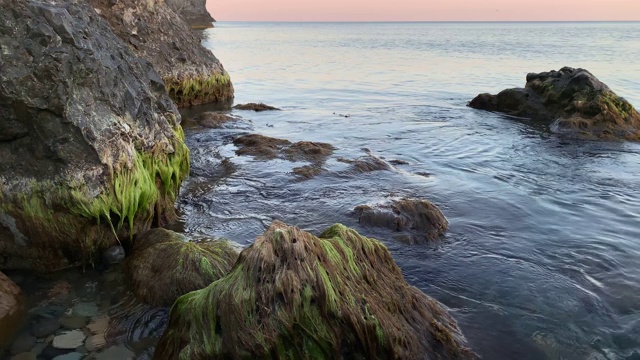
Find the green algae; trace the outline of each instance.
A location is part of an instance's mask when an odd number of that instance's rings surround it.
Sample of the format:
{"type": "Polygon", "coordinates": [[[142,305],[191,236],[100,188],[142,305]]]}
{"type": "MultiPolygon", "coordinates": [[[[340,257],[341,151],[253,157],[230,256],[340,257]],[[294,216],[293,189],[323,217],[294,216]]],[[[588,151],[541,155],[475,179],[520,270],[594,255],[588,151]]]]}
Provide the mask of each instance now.
{"type": "Polygon", "coordinates": [[[241,253],[236,263],[228,274],[205,288],[180,297],[172,306],[169,325],[156,349],[154,359],[245,359],[308,359],[413,358],[472,359],[475,355],[467,350],[455,323],[439,304],[414,288],[408,286],[386,247],[377,240],[369,239],[342,225],[334,225],[318,237],[276,221],[253,245],[241,253]]]}
{"type": "Polygon", "coordinates": [[[224,70],[222,73],[216,72],[208,75],[166,76],[164,79],[166,89],[170,96],[179,107],[201,104],[211,102],[216,102],[225,101],[233,98],[233,87],[228,73],[224,70]]]}
{"type": "Polygon", "coordinates": [[[184,143],[182,129],[176,124],[172,143],[174,152],[168,154],[159,151],[135,152],[131,167],[124,167],[118,171],[112,170],[107,184],[97,196],[90,194],[96,190],[75,179],[62,178],[55,181],[30,181],[21,187],[23,191],[12,194],[4,183],[1,188],[0,211],[10,216],[19,224],[20,234],[30,240],[27,257],[35,259],[45,258],[29,266],[41,270],[64,267],[76,263],[93,264],[98,256],[97,252],[115,240],[119,241],[124,237],[132,237],[135,232],[149,228],[154,218],[170,218],[174,216],[174,203],[181,183],[189,172],[189,151],[184,143]]]}

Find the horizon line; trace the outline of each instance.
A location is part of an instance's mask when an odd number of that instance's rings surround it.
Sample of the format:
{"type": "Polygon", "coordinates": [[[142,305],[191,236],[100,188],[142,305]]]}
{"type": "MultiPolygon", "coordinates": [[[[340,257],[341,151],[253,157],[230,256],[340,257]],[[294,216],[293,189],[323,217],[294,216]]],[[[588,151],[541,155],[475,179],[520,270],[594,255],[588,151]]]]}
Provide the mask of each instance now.
{"type": "Polygon", "coordinates": [[[271,23],[275,22],[282,23],[636,23],[640,22],[640,20],[220,20],[216,19],[215,22],[241,22],[264,23],[271,23]]]}

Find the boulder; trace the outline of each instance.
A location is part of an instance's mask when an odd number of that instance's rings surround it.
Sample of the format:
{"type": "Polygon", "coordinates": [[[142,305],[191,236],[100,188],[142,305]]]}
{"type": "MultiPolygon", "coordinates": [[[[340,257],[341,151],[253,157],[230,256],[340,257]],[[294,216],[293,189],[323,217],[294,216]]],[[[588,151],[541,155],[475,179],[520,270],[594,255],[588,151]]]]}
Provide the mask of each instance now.
{"type": "Polygon", "coordinates": [[[203,288],[227,274],[239,255],[226,241],[212,241],[200,242],[190,241],[185,236],[166,229],[153,229],[137,237],[134,244],[132,256],[126,261],[126,272],[128,280],[138,300],[153,306],[171,306],[177,298],[189,292],[203,288]]]}
{"type": "Polygon", "coordinates": [[[204,289],[190,293],[178,299],[172,308],[168,327],[157,346],[154,358],[166,360],[182,358],[197,359],[227,358],[288,359],[470,359],[477,358],[467,347],[459,328],[444,306],[407,283],[387,248],[377,240],[369,239],[342,225],[333,225],[318,237],[277,221],[251,246],[244,250],[229,274],[204,289]]]}
{"type": "Polygon", "coordinates": [[[354,211],[358,217],[360,224],[367,226],[380,227],[386,228],[403,234],[403,238],[409,243],[421,243],[434,241],[441,237],[448,229],[448,221],[438,207],[429,201],[425,200],[407,199],[392,200],[388,203],[371,206],[367,205],[363,205],[356,207],[354,211]]]}
{"type": "Polygon", "coordinates": [[[206,8],[206,0],[165,0],[166,4],[175,12],[182,17],[182,18],[191,28],[200,29],[212,28],[215,21],[206,8]]]}
{"type": "Polygon", "coordinates": [[[606,139],[622,139],[640,141],[640,115],[629,102],[615,94],[611,89],[586,70],[565,67],[557,71],[544,72],[539,74],[531,73],[527,75],[525,88],[507,89],[495,95],[487,94],[480,94],[467,105],[473,108],[504,113],[513,116],[528,118],[548,123],[553,131],[579,137],[606,139]]]}
{"type": "Polygon", "coordinates": [[[184,143],[179,113],[164,88],[162,81],[149,62],[139,59],[111,30],[108,24],[85,1],[25,0],[0,0],[1,9],[11,9],[0,13],[0,132],[3,136],[0,142],[0,268],[24,268],[49,271],[99,259],[101,251],[154,224],[162,224],[175,218],[174,203],[182,180],[189,173],[189,152],[184,143]]]}
{"type": "Polygon", "coordinates": [[[111,25],[114,31],[132,50],[136,55],[149,61],[160,74],[171,97],[179,107],[214,102],[227,102],[233,98],[234,90],[228,74],[218,59],[207,49],[201,45],[202,34],[193,31],[164,1],[158,0],[141,1],[133,0],[90,0],[90,2],[111,25]]]}
{"type": "MultiPolygon", "coordinates": [[[[0,348],[4,347],[18,329],[23,317],[26,313],[24,305],[24,301],[19,287],[12,282],[4,273],[0,272],[0,348]]],[[[11,353],[15,354],[22,351],[28,351],[29,349],[20,348],[11,353]]]]}

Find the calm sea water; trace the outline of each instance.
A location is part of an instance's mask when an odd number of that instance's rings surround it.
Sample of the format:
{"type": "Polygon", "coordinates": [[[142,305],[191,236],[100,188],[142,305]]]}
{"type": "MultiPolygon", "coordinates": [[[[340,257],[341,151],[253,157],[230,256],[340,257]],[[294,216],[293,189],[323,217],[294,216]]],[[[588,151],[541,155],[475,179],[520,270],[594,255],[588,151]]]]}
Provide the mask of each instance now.
{"type": "Polygon", "coordinates": [[[205,45],[219,57],[233,78],[238,103],[259,101],[283,108],[283,112],[259,113],[233,112],[253,122],[235,129],[219,130],[187,129],[187,138],[193,153],[194,171],[184,190],[181,205],[185,230],[226,237],[248,245],[274,217],[315,232],[339,221],[386,242],[409,282],[449,306],[474,349],[488,359],[640,359],[640,144],[566,140],[537,125],[467,108],[466,103],[478,93],[524,85],[526,72],[546,71],[564,66],[585,67],[632,103],[640,107],[640,23],[222,23],[206,32],[205,45]],[[337,156],[352,158],[365,155],[365,147],[378,157],[408,161],[391,170],[349,176],[341,175],[341,164],[333,159],[327,163],[328,172],[310,181],[297,181],[289,171],[298,164],[278,160],[266,162],[235,156],[231,138],[246,131],[294,140],[326,141],[338,147],[337,156]],[[390,196],[426,197],[437,203],[450,221],[450,231],[439,245],[411,245],[395,242],[389,234],[360,227],[351,212],[355,205],[379,203],[390,196]]]}

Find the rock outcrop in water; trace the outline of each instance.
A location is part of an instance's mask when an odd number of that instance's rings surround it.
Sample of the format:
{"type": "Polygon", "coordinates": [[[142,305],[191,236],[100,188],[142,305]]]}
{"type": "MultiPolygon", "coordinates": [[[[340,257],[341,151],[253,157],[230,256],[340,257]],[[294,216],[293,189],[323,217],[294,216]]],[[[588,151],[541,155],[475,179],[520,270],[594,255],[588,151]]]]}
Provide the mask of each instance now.
{"type": "Polygon", "coordinates": [[[0,195],[0,268],[25,268],[49,271],[81,263],[90,263],[105,249],[137,232],[147,230],[153,224],[161,224],[175,217],[174,203],[181,183],[189,170],[189,152],[184,143],[179,113],[164,88],[162,80],[148,62],[135,57],[91,6],[84,1],[24,0],[0,0],[0,33],[0,195]]]}
{"type": "Polygon", "coordinates": [[[152,229],[136,238],[133,248],[133,255],[127,259],[126,272],[134,293],[141,302],[154,306],[170,306],[181,296],[189,292],[204,288],[228,273],[238,256],[237,252],[225,241],[193,242],[182,235],[166,229],[152,229]]]}
{"type": "Polygon", "coordinates": [[[234,90],[228,74],[219,61],[212,53],[201,45],[201,34],[193,31],[164,1],[156,0],[145,1],[127,0],[91,0],[92,5],[97,8],[101,15],[108,20],[117,35],[128,44],[136,55],[149,61],[160,74],[171,97],[179,107],[214,102],[227,102],[233,98],[234,90]]]}
{"type": "Polygon", "coordinates": [[[606,139],[623,139],[640,141],[640,115],[629,102],[617,95],[587,70],[565,67],[557,71],[544,72],[538,74],[532,73],[527,75],[525,88],[507,89],[496,95],[480,94],[469,103],[470,107],[483,110],[502,112],[510,115],[548,122],[552,130],[563,133],[580,137],[606,139]]]}
{"type": "Polygon", "coordinates": [[[206,288],[183,296],[173,306],[168,327],[156,348],[155,359],[169,360],[181,358],[198,359],[225,358],[288,359],[472,359],[477,357],[466,347],[465,341],[455,322],[443,306],[417,289],[408,285],[386,247],[378,241],[366,238],[341,225],[334,225],[318,237],[276,221],[252,246],[243,251],[229,274],[206,288]]]}
{"type": "Polygon", "coordinates": [[[249,103],[245,104],[239,104],[234,106],[233,108],[238,110],[253,111],[257,112],[270,111],[274,111],[281,110],[281,109],[261,103],[249,103]]]}
{"type": "Polygon", "coordinates": [[[204,29],[213,27],[213,23],[215,20],[206,9],[206,0],[165,0],[166,4],[175,12],[181,16],[190,27],[198,29],[204,29]]]}
{"type": "Polygon", "coordinates": [[[434,241],[441,237],[448,230],[448,221],[438,207],[426,200],[404,199],[392,201],[388,204],[375,205],[375,206],[364,205],[356,207],[354,211],[358,217],[360,224],[367,226],[381,227],[389,229],[403,234],[402,240],[409,243],[421,243],[434,241]]]}

